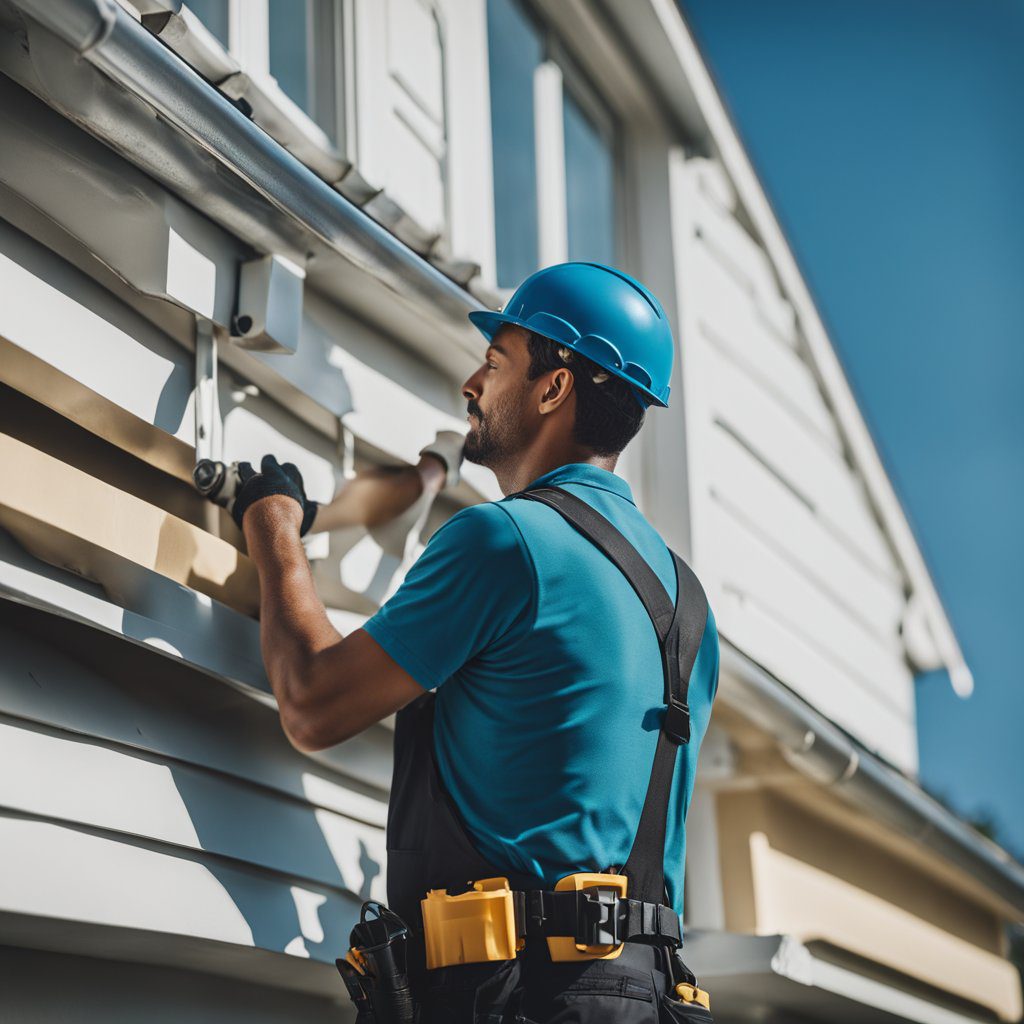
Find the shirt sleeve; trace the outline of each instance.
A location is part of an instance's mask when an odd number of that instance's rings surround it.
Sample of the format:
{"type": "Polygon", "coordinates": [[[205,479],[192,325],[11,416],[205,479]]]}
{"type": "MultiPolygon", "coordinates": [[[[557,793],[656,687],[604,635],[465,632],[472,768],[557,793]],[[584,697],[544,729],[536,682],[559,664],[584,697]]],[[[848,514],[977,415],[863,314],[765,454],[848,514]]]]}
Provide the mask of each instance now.
{"type": "Polygon", "coordinates": [[[500,637],[532,606],[534,584],[532,564],[517,526],[505,510],[493,502],[464,509],[445,523],[432,537],[396,592],[363,627],[394,661],[426,689],[434,689],[500,637]]]}

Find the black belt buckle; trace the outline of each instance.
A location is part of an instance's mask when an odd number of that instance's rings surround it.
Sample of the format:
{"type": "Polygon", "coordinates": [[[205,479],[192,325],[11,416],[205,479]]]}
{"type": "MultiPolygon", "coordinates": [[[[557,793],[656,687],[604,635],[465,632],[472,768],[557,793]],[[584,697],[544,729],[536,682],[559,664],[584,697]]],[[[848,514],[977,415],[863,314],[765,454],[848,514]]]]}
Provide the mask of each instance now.
{"type": "Polygon", "coordinates": [[[621,944],[620,932],[619,895],[615,890],[602,888],[593,888],[577,891],[577,921],[575,939],[578,946],[616,946],[621,944]]]}

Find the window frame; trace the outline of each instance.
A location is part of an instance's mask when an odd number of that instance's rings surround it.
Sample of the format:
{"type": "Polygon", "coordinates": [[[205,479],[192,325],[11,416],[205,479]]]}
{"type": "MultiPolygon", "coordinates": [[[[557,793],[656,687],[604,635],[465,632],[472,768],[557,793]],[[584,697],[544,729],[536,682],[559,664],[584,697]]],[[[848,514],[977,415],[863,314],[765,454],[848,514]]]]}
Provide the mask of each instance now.
{"type": "MultiPolygon", "coordinates": [[[[534,121],[537,184],[538,268],[567,260],[569,250],[566,167],[564,147],[564,96],[567,91],[609,146],[613,179],[613,261],[619,263],[625,259],[626,188],[625,145],[626,131],[614,108],[583,69],[558,30],[543,14],[532,0],[507,0],[516,4],[537,32],[542,44],[542,61],[534,72],[534,121]],[[557,238],[544,226],[553,224],[561,229],[557,238]],[[538,129],[538,112],[545,123],[538,129]],[[552,86],[557,79],[557,90],[552,86]]],[[[506,302],[515,289],[497,285],[498,248],[495,238],[494,267],[496,292],[506,302]]],[[[498,197],[492,196],[495,210],[498,197]]]]}
{"type": "Polygon", "coordinates": [[[268,101],[285,115],[303,135],[326,150],[347,153],[350,124],[346,70],[348,64],[347,39],[353,0],[302,0],[310,5],[310,39],[313,67],[309,79],[311,114],[302,109],[284,90],[270,71],[269,0],[227,0],[228,43],[226,48],[268,101]],[[330,24],[318,24],[322,19],[330,24]]]}

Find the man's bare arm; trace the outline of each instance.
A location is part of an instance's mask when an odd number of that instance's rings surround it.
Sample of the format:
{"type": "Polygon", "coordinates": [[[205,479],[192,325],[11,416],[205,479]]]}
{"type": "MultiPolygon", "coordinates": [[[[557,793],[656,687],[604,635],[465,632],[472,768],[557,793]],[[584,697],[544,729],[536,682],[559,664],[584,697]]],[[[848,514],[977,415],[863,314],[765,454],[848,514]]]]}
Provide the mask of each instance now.
{"type": "MultiPolygon", "coordinates": [[[[261,646],[264,663],[278,704],[283,728],[293,745],[304,751],[323,749],[352,736],[404,706],[424,690],[361,629],[345,638],[331,624],[315,589],[307,558],[298,535],[303,511],[293,498],[276,494],[256,502],[246,512],[243,525],[249,553],[259,572],[261,595],[261,646]]],[[[445,467],[430,455],[421,459],[419,488],[437,492],[444,484],[445,467]]],[[[379,487],[369,511],[395,500],[379,487]]]]}
{"type": "Polygon", "coordinates": [[[349,526],[361,525],[371,529],[394,520],[416,503],[425,492],[434,495],[456,476],[464,440],[461,434],[442,430],[421,452],[419,463],[413,467],[381,467],[363,470],[353,478],[344,482],[333,499],[320,507],[312,526],[314,532],[328,531],[349,526]],[[448,467],[456,468],[456,473],[450,473],[448,467]]]}
{"type": "MultiPolygon", "coordinates": [[[[314,533],[358,525],[373,527],[392,520],[416,503],[423,493],[423,484],[417,467],[381,467],[363,471],[353,478],[344,482],[333,499],[319,508],[311,529],[314,533]]],[[[437,467],[437,471],[443,478],[444,470],[437,460],[429,459],[437,467]]]]}

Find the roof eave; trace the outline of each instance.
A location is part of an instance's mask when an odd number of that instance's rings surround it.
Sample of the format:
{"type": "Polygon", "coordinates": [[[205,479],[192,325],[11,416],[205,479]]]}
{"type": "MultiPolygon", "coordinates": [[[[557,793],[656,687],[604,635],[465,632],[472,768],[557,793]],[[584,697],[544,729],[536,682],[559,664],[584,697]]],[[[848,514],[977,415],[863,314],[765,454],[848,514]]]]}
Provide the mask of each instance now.
{"type": "Polygon", "coordinates": [[[744,210],[772,260],[781,285],[797,313],[819,378],[833,405],[839,425],[852,456],[865,481],[873,507],[921,607],[942,666],[948,671],[954,691],[963,698],[971,694],[974,680],[902,506],[896,494],[796,260],[697,45],[676,0],[643,0],[630,6],[628,16],[613,4],[604,4],[607,15],[614,20],[643,61],[667,105],[707,151],[714,153],[728,172],[744,210]]]}

